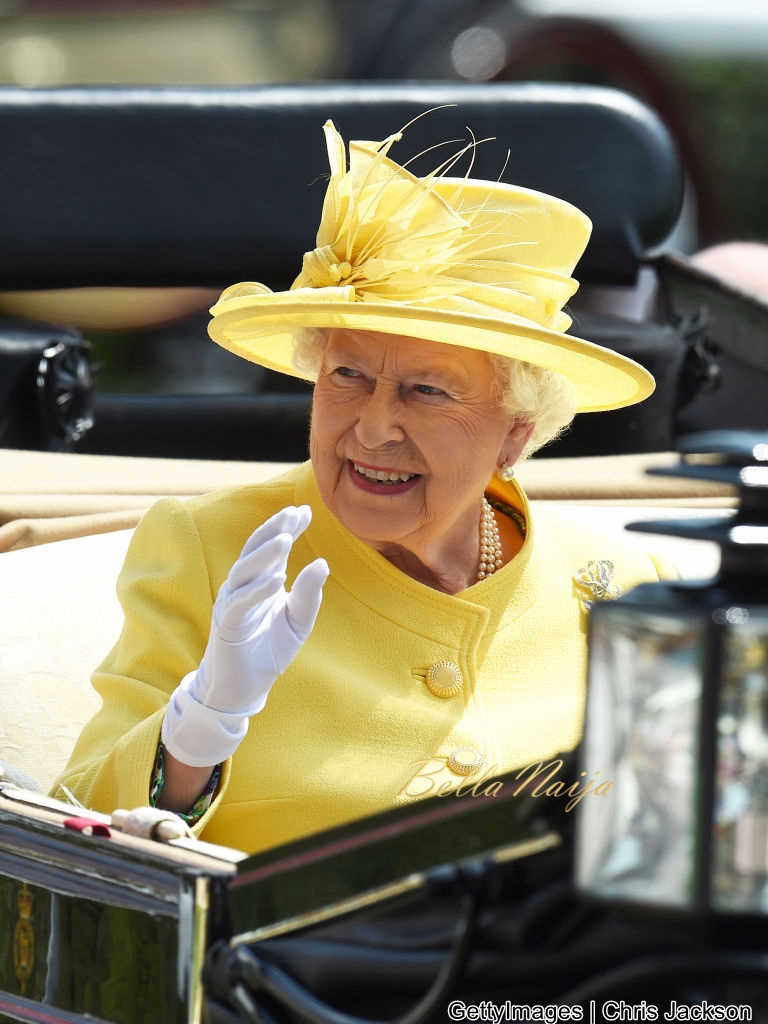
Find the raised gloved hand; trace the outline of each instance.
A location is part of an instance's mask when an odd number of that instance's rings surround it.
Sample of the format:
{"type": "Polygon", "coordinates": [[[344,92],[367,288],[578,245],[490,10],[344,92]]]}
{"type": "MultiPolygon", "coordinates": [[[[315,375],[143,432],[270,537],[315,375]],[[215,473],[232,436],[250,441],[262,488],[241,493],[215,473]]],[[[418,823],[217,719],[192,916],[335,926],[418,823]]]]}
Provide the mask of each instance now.
{"type": "Polygon", "coordinates": [[[273,683],[292,661],[313,628],[321,603],[323,585],[329,572],[326,560],[319,558],[300,570],[289,593],[285,588],[287,560],[294,542],[311,521],[309,506],[289,507],[271,517],[251,535],[221,588],[214,605],[209,639],[200,667],[186,676],[171,696],[162,729],[162,741],[171,754],[180,761],[196,768],[216,765],[231,756],[247,732],[249,718],[263,709],[273,683]]]}

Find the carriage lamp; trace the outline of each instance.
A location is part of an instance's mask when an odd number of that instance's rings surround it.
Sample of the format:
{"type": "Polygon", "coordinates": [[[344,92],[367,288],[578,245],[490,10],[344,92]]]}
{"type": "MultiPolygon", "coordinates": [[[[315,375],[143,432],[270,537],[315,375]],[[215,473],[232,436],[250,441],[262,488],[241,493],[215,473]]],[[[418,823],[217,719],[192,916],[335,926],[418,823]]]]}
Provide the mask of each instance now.
{"type": "Polygon", "coordinates": [[[692,435],[682,440],[680,464],[651,472],[718,482],[736,487],[739,497],[738,511],[725,517],[630,524],[630,529],[717,542],[721,548],[720,568],[713,580],[647,583],[612,601],[595,604],[590,613],[589,683],[582,767],[613,784],[603,799],[579,803],[576,837],[576,883],[580,891],[603,900],[689,912],[768,915],[768,434],[722,431],[692,435]]]}

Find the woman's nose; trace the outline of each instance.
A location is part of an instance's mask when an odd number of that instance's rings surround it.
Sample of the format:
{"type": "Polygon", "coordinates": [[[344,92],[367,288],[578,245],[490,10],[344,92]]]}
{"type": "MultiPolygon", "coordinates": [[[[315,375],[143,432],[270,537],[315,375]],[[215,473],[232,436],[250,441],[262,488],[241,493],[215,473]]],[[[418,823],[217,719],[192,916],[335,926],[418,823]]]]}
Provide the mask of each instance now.
{"type": "Polygon", "coordinates": [[[389,443],[402,441],[405,435],[402,423],[402,406],[399,395],[380,386],[375,386],[361,401],[358,417],[355,427],[357,439],[365,449],[371,450],[382,447],[389,443]]]}

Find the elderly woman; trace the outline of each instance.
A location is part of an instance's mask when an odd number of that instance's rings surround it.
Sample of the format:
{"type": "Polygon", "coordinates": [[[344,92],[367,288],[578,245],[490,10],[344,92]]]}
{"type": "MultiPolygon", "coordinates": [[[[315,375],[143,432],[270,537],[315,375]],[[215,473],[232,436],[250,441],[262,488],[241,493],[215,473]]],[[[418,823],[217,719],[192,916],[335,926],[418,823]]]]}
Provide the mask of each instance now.
{"type": "Polygon", "coordinates": [[[561,310],[577,286],[570,275],[590,235],[589,219],[564,201],[504,184],[433,174],[417,179],[387,155],[398,134],[379,144],[351,142],[349,170],[343,143],[330,122],[325,127],[331,171],[317,242],[290,291],[275,293],[257,283],[232,286],[212,310],[211,337],[248,360],[315,381],[309,462],[264,485],[155,505],[136,530],[119,583],[126,623],[117,644],[93,678],[104,707],[84,729],[61,782],[87,806],[104,811],[151,802],[183,814],[205,839],[255,851],[481,777],[490,778],[573,748],[580,739],[584,706],[587,598],[605,598],[659,574],[649,556],[532,507],[514,479],[515,462],[555,436],[577,412],[615,408],[645,399],[654,384],[644,369],[612,352],[565,334],[571,321],[561,310]]]}

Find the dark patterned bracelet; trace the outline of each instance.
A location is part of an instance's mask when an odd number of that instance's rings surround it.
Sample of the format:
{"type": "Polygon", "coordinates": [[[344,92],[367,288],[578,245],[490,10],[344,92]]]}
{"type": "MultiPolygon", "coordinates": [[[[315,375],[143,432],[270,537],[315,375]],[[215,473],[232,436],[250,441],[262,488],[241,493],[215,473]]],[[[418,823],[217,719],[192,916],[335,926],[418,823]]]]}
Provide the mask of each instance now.
{"type": "MultiPolygon", "coordinates": [[[[221,775],[221,764],[214,768],[208,781],[203,791],[189,810],[185,812],[177,812],[179,817],[189,825],[195,824],[205,813],[209,809],[218,787],[221,775]]],[[[149,793],[150,806],[156,807],[163,789],[165,778],[165,750],[161,741],[157,749],[149,793]]]]}

